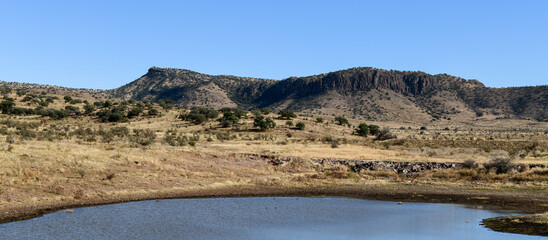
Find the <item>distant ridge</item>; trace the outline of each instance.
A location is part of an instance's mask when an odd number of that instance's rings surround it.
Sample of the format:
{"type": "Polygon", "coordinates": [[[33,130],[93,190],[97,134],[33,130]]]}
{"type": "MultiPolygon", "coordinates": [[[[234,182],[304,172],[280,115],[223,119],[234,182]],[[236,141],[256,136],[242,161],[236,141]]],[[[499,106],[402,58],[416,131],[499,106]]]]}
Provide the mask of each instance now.
{"type": "Polygon", "coordinates": [[[306,77],[292,77],[279,81],[275,80],[239,77],[227,75],[209,75],[183,69],[153,67],[142,77],[117,89],[108,90],[113,96],[126,99],[135,99],[145,101],[156,101],[170,99],[183,106],[203,106],[216,108],[227,107],[253,108],[268,107],[279,109],[291,109],[303,112],[322,114],[337,115],[374,120],[406,120],[427,121],[433,119],[455,119],[468,120],[480,117],[503,118],[529,118],[544,121],[548,120],[548,86],[497,88],[485,87],[481,82],[444,74],[432,75],[424,72],[387,70],[367,67],[354,68],[306,77]]]}
{"type": "Polygon", "coordinates": [[[475,80],[468,80],[446,74],[432,75],[424,72],[387,70],[368,67],[361,67],[304,77],[292,77],[282,80],[275,80],[224,75],[208,75],[184,69],[151,67],[145,75],[121,87],[110,90],[76,89],[45,85],[8,82],[0,82],[0,87],[8,87],[16,89],[31,89],[51,93],[81,96],[90,96],[98,99],[117,98],[156,102],[162,100],[173,100],[176,104],[184,107],[201,106],[219,109],[223,107],[237,107],[247,109],[269,107],[277,110],[290,109],[305,113],[327,115],[341,115],[352,118],[369,120],[415,122],[440,121],[470,121],[478,119],[514,118],[548,121],[548,85],[528,87],[490,88],[475,80]]]}

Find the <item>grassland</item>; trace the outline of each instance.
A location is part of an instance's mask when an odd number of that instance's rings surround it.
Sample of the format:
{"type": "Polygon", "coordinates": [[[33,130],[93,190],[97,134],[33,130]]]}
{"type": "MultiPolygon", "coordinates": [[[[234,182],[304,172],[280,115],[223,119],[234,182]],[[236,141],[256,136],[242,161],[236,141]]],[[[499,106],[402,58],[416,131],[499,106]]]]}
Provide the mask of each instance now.
{"type": "MultiPolygon", "coordinates": [[[[375,136],[362,137],[355,134],[355,129],[360,122],[349,119],[349,125],[338,125],[334,116],[299,115],[289,120],[294,123],[303,122],[306,128],[300,130],[287,124],[288,119],[281,119],[274,113],[265,114],[277,124],[274,128],[261,131],[253,125],[257,113],[246,112],[233,126],[222,127],[218,119],[221,115],[198,124],[181,120],[178,115],[189,110],[164,105],[148,104],[135,116],[112,122],[101,119],[99,112],[124,105],[126,114],[142,103],[113,101],[112,106],[106,107],[100,103],[92,112],[73,114],[57,120],[48,116],[0,114],[0,221],[11,221],[62,208],[157,198],[274,195],[335,195],[400,201],[450,202],[493,205],[539,212],[548,211],[548,123],[510,119],[468,122],[435,122],[417,125],[394,122],[366,122],[388,128],[398,138],[381,141],[375,140],[375,136]],[[467,164],[465,166],[406,173],[385,169],[352,171],[352,164],[370,161],[449,163],[467,164]],[[488,168],[494,159],[510,159],[509,165],[522,166],[497,173],[498,168],[488,168]],[[158,114],[148,114],[152,109],[158,109],[158,114]],[[347,165],[333,160],[350,161],[347,165]],[[274,164],[273,160],[283,160],[274,164]]],[[[57,98],[47,107],[61,109],[71,106],[83,109],[97,99],[81,99],[88,101],[65,101],[63,95],[50,95],[57,98]]],[[[5,98],[12,98],[16,106],[38,107],[39,102],[22,101],[27,94],[5,93],[5,98]]],[[[541,214],[534,219],[546,217],[541,214]]]]}

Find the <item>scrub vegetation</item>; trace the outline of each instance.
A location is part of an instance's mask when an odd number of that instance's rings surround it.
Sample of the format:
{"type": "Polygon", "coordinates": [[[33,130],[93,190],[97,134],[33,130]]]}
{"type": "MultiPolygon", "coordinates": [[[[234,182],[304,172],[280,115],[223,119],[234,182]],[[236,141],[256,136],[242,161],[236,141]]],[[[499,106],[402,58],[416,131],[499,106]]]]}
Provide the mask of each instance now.
{"type": "Polygon", "coordinates": [[[216,109],[201,107],[182,108],[167,100],[156,103],[117,99],[91,95],[75,96],[49,92],[3,88],[0,105],[0,206],[2,219],[15,219],[16,209],[82,202],[100,203],[109,199],[131,199],[123,197],[154,193],[248,187],[286,189],[342,186],[388,188],[444,189],[449,193],[457,194],[463,189],[481,196],[483,192],[511,195],[522,192],[535,197],[541,204],[532,208],[537,211],[548,211],[548,191],[548,123],[529,120],[502,119],[466,124],[429,125],[387,121],[379,122],[358,120],[343,116],[317,115],[286,110],[222,108],[216,109]]]}

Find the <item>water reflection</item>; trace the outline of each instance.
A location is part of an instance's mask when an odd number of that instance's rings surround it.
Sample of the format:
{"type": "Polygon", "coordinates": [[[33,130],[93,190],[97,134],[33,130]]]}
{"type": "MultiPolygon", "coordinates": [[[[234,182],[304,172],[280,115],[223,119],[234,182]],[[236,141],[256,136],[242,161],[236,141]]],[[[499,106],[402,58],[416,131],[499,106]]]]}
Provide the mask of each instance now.
{"type": "Polygon", "coordinates": [[[508,212],[469,208],[461,205],[448,204],[404,203],[400,205],[394,202],[375,201],[338,198],[221,198],[199,199],[176,199],[156,201],[147,201],[74,209],[73,213],[58,212],[30,220],[0,225],[0,235],[4,239],[543,239],[540,237],[501,233],[491,231],[480,225],[481,219],[509,214],[508,212]]]}

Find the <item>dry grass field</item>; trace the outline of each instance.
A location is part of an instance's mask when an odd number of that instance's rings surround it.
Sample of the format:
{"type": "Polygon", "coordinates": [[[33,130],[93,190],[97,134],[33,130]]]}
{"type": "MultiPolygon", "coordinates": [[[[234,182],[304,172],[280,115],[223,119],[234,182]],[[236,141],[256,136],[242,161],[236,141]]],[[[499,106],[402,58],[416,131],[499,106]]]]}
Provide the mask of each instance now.
{"type": "MultiPolygon", "coordinates": [[[[248,111],[234,126],[222,127],[216,117],[199,124],[181,120],[178,116],[189,111],[174,107],[166,109],[151,103],[144,111],[131,118],[115,122],[101,121],[99,111],[106,108],[99,105],[89,114],[82,113],[56,120],[48,116],[0,114],[0,212],[8,213],[14,209],[51,203],[68,205],[79,201],[115,198],[123,199],[125,195],[243,187],[277,187],[282,188],[332,186],[413,186],[426,189],[431,187],[452,189],[465,188],[480,191],[525,192],[545,201],[548,194],[548,123],[511,119],[465,122],[433,122],[427,125],[417,125],[394,122],[366,122],[388,128],[398,138],[378,141],[372,136],[364,137],[354,134],[360,121],[349,119],[349,125],[338,125],[333,116],[301,114],[289,120],[280,118],[274,113],[267,114],[275,123],[276,127],[261,131],[254,126],[255,114],[248,111]],[[357,162],[380,161],[428,163],[459,163],[467,166],[428,170],[405,174],[385,169],[352,171],[353,164],[344,164],[333,160],[357,162]],[[513,168],[500,172],[497,167],[489,168],[494,159],[509,159],[508,165],[522,165],[519,169],[513,168]],[[153,108],[160,112],[154,115],[145,114],[153,108]],[[296,129],[296,123],[304,123],[304,129],[296,129]],[[273,164],[273,159],[282,159],[281,163],[273,164]]],[[[85,102],[66,103],[59,94],[49,108],[62,109],[69,105],[84,109],[85,102]]],[[[22,101],[24,97],[11,93],[17,106],[36,107],[36,103],[22,101]]],[[[128,111],[140,103],[126,103],[128,111]]],[[[89,97],[89,105],[95,99],[89,97]]]]}

